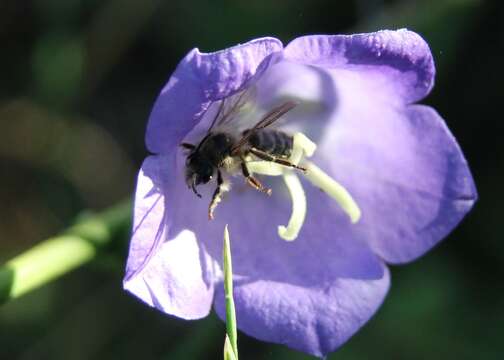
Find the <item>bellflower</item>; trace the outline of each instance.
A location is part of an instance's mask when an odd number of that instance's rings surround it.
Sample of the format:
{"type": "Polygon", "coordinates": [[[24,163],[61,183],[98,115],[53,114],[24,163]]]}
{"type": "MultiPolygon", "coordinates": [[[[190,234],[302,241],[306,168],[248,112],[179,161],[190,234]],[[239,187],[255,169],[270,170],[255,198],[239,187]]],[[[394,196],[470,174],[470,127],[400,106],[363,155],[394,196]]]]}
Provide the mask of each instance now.
{"type": "Polygon", "coordinates": [[[442,118],[431,107],[415,104],[429,93],[433,85],[435,69],[429,47],[419,35],[405,29],[347,36],[317,35],[297,38],[284,47],[278,39],[263,38],[213,53],[202,53],[194,48],[182,60],[157,99],[148,123],[146,138],[147,147],[153,154],[146,159],[139,173],[134,208],[134,223],[124,287],[148,304],[166,313],[185,319],[197,319],[207,316],[213,303],[219,317],[225,318],[225,303],[222,282],[222,236],[224,225],[228,223],[233,240],[234,290],[238,327],[245,333],[262,340],[279,343],[320,357],[336,349],[347,340],[375,313],[388,291],[390,280],[387,264],[402,264],[416,259],[434,246],[457,225],[474,204],[477,194],[466,160],[442,118]],[[232,103],[245,93],[242,106],[230,124],[250,128],[279,104],[291,102],[297,105],[285,114],[275,127],[304,140],[293,147],[299,152],[296,162],[306,167],[306,172],[255,161],[254,175],[273,192],[270,197],[247,186],[241,175],[231,178],[232,187],[215,210],[215,220],[208,221],[208,204],[215,188],[215,181],[199,186],[203,199],[198,198],[187,186],[185,177],[186,155],[179,144],[200,141],[223,101],[232,103]]]}

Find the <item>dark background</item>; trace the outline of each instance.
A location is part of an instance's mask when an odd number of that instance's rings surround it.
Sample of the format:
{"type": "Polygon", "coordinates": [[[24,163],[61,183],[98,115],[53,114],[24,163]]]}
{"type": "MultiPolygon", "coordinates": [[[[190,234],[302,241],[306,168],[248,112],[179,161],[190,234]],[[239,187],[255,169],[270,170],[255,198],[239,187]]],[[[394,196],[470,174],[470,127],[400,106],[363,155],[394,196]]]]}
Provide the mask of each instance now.
{"type": "MultiPolygon", "coordinates": [[[[392,269],[393,286],[379,313],[331,359],[502,359],[504,354],[504,285],[502,277],[504,256],[503,217],[503,125],[504,7],[502,1],[464,0],[326,0],[194,1],[46,0],[28,1],[0,0],[0,258],[1,262],[68,227],[83,209],[100,210],[132,195],[137,170],[147,153],[143,143],[146,121],[155,98],[180,59],[194,46],[204,51],[217,50],[261,36],[276,36],[286,43],[299,35],[317,33],[348,33],[407,27],[420,33],[430,44],[437,66],[436,86],[426,101],[442,114],[464,151],[475,177],[481,199],[461,225],[438,247],[415,263],[392,269]]],[[[96,260],[54,282],[0,308],[0,359],[221,359],[224,325],[213,315],[202,321],[187,322],[163,315],[127,295],[120,286],[129,238],[124,237],[96,260]]],[[[306,359],[310,358],[277,345],[261,343],[240,333],[239,340],[241,359],[306,359]]]]}

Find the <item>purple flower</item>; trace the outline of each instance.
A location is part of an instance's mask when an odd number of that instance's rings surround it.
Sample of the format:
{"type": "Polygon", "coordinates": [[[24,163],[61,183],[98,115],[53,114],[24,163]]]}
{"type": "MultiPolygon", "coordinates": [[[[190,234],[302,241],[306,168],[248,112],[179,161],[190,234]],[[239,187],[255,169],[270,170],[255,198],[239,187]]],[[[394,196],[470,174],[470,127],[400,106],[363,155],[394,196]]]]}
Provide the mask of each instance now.
{"type": "Polygon", "coordinates": [[[202,318],[208,314],[213,302],[219,317],[225,318],[222,278],[222,237],[224,225],[228,223],[232,239],[236,306],[238,327],[244,332],[259,339],[282,344],[320,357],[338,348],[374,314],[386,295],[391,280],[386,263],[399,264],[414,260],[433,247],[455,227],[474,204],[477,194],[466,160],[443,120],[431,107],[413,104],[424,98],[433,86],[435,68],[429,48],[421,37],[407,29],[346,36],[308,36],[297,38],[284,47],[278,39],[263,38],[214,53],[204,54],[195,49],[187,54],[161,92],[150,117],[146,137],[147,147],[154,154],[146,159],[139,174],[134,209],[134,225],[124,287],[148,304],[166,313],[186,319],[202,318]],[[199,187],[204,199],[199,199],[187,187],[184,175],[186,156],[179,145],[184,141],[199,142],[222,100],[248,92],[254,94],[238,116],[250,129],[266,113],[283,102],[293,100],[299,104],[278,122],[278,127],[290,133],[302,132],[318,146],[311,160],[346,190],[360,210],[360,219],[354,224],[348,217],[342,201],[336,201],[300,175],[306,210],[295,241],[284,241],[279,237],[277,226],[288,222],[293,204],[280,177],[258,176],[273,192],[270,198],[246,186],[242,177],[232,178],[233,188],[218,206],[214,222],[207,219],[208,204],[215,187],[214,181],[199,187]]]}

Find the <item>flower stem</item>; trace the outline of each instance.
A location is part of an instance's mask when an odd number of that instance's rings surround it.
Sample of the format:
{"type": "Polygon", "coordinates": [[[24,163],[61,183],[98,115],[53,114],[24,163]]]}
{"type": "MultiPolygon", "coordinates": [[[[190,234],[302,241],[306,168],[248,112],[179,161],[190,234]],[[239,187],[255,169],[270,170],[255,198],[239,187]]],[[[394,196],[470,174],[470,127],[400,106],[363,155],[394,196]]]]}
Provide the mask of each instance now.
{"type": "Polygon", "coordinates": [[[226,326],[227,334],[231,347],[234,352],[234,358],[238,360],[237,333],[236,321],[235,306],[233,296],[233,278],[231,254],[229,235],[227,224],[224,230],[223,262],[224,272],[224,283],[226,306],[226,326]]]}
{"type": "Polygon", "coordinates": [[[71,227],[59,235],[41,242],[30,249],[8,261],[0,267],[0,304],[19,297],[77,268],[93,259],[96,255],[99,249],[109,244],[122,231],[129,227],[131,215],[131,203],[126,201],[95,215],[85,214],[71,227]]]}

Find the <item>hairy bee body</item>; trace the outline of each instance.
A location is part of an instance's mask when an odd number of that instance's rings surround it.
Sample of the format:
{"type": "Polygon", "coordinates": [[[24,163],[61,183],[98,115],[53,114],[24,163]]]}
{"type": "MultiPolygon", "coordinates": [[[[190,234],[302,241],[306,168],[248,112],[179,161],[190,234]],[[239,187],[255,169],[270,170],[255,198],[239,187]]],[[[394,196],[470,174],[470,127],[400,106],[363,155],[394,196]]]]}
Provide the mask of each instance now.
{"type": "MultiPolygon", "coordinates": [[[[189,155],[187,159],[187,182],[192,181],[192,177],[196,174],[195,184],[206,183],[211,179],[215,171],[222,167],[229,171],[232,164],[235,164],[248,155],[251,148],[257,149],[274,156],[287,158],[291,155],[293,144],[293,137],[281,131],[268,129],[255,130],[246,143],[237,154],[232,154],[232,148],[237,142],[237,138],[230,133],[224,132],[209,133],[189,155]],[[231,159],[237,161],[230,161],[231,159]]],[[[247,134],[251,130],[246,130],[243,134],[247,134]]]]}
{"type": "Polygon", "coordinates": [[[260,160],[272,162],[285,166],[302,170],[306,170],[288,160],[292,152],[293,146],[293,137],[283,132],[267,128],[296,106],[297,102],[287,101],[274,108],[250,129],[243,131],[241,135],[223,131],[212,131],[215,125],[216,130],[222,125],[230,125],[229,120],[241,105],[242,94],[227,112],[226,109],[225,100],[222,101],[217,113],[212,122],[205,137],[196,145],[188,143],[181,143],[182,147],[189,151],[186,159],[185,176],[187,185],[198,197],[202,196],[195,190],[198,185],[208,183],[217,173],[217,186],[210,202],[208,216],[212,220],[214,209],[221,200],[221,195],[230,188],[225,183],[221,170],[234,175],[240,170],[249,185],[259,191],[270,195],[272,190],[263,186],[260,181],[253,176],[248,169],[249,154],[260,160]]]}
{"type": "Polygon", "coordinates": [[[263,129],[253,133],[248,141],[249,146],[253,147],[275,156],[279,156],[287,158],[291,156],[293,145],[293,137],[281,131],[276,130],[272,129],[263,129]]]}
{"type": "Polygon", "coordinates": [[[219,167],[220,165],[226,157],[230,156],[231,150],[233,146],[236,142],[236,138],[232,134],[221,132],[216,133],[210,133],[199,149],[198,154],[205,162],[211,165],[215,168],[219,167]]]}

